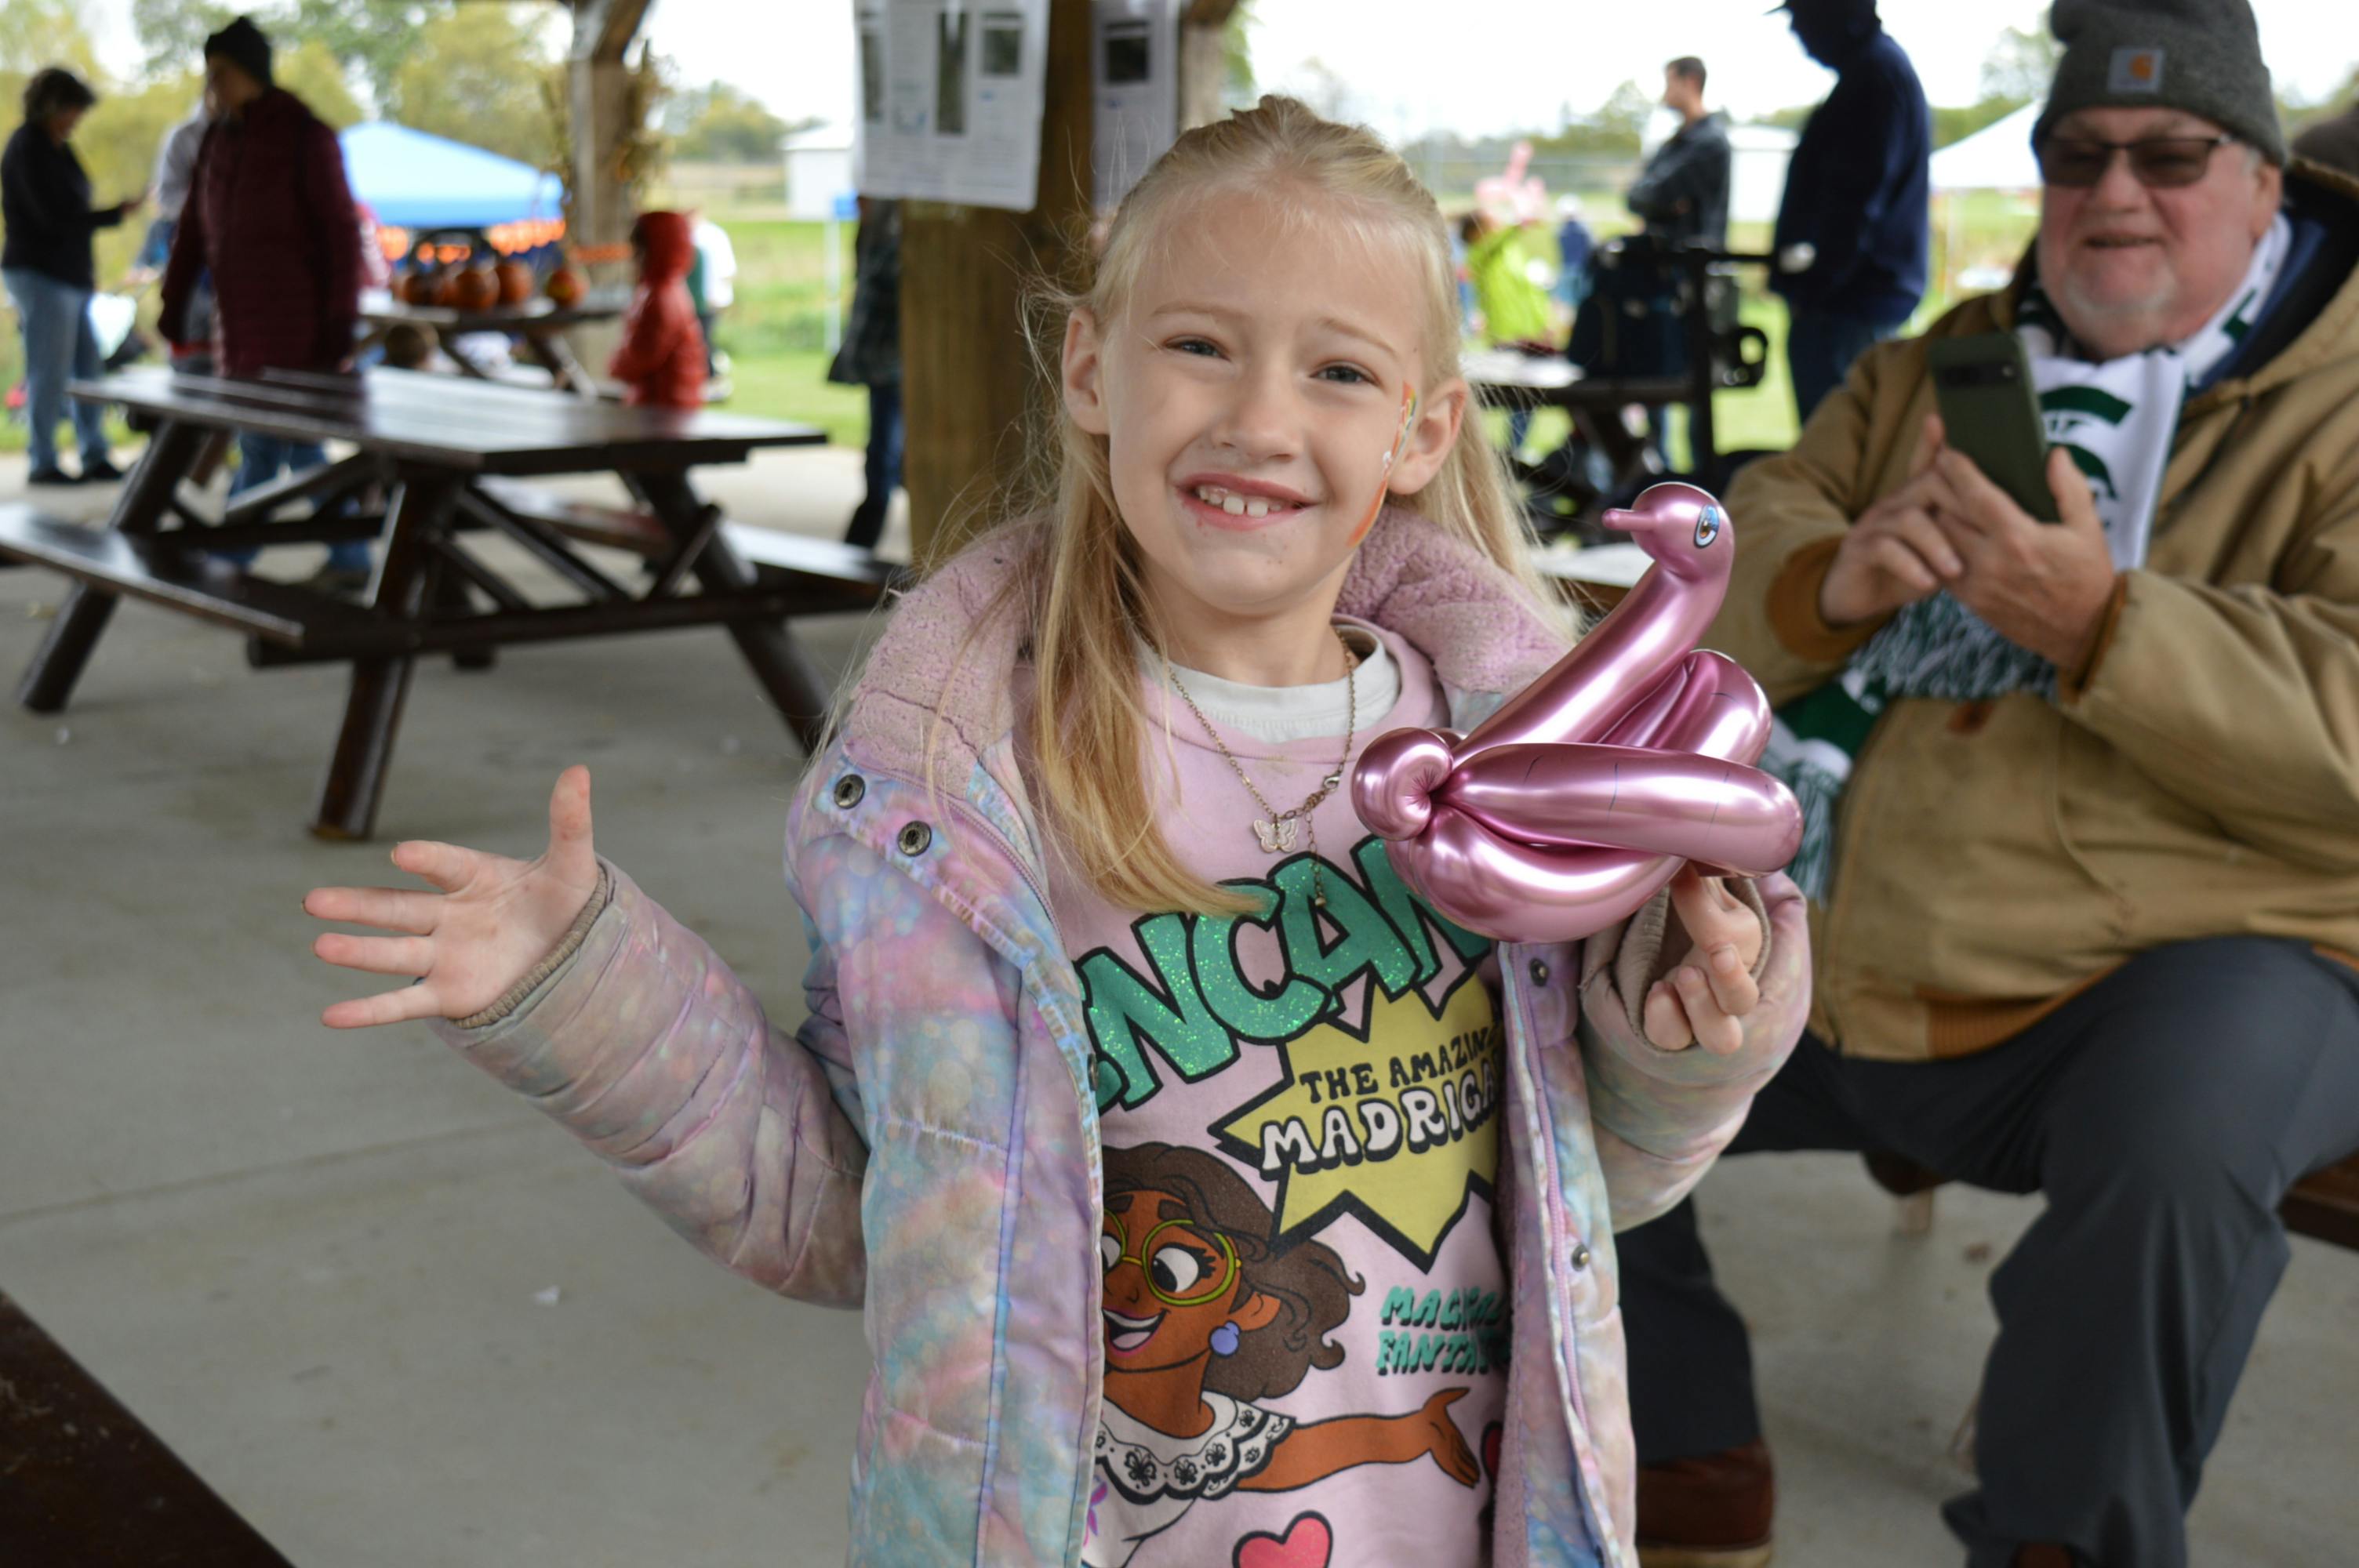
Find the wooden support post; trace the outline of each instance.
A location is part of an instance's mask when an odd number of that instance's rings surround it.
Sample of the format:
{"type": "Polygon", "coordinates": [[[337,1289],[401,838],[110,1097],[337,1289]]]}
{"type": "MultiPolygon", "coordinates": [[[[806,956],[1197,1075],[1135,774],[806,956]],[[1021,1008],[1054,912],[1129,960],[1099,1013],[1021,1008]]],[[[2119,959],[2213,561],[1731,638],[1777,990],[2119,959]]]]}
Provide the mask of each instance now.
{"type": "MultiPolygon", "coordinates": [[[[571,124],[572,207],[569,218],[569,239],[576,245],[609,245],[625,242],[635,214],[619,171],[618,152],[625,138],[636,128],[629,120],[629,74],[625,57],[649,7],[649,0],[575,0],[573,38],[569,55],[568,103],[571,124]]],[[[603,363],[620,333],[614,323],[588,323],[578,329],[580,349],[596,363],[603,363]]],[[[593,287],[625,286],[631,281],[629,263],[601,263],[585,269],[593,287]]]]}
{"type": "Polygon", "coordinates": [[[939,562],[999,515],[1022,464],[1026,416],[1054,394],[1053,379],[1038,372],[1025,338],[1024,297],[1041,270],[1066,280],[1092,221],[1091,6],[1088,0],[1050,0],[1038,205],[1027,213],[911,200],[905,209],[901,256],[901,343],[906,427],[905,481],[910,500],[914,555],[920,567],[939,562]]]}
{"type": "Polygon", "coordinates": [[[1235,0],[1195,0],[1181,19],[1178,62],[1179,126],[1182,131],[1223,118],[1227,83],[1226,27],[1235,8],[1235,0]]]}

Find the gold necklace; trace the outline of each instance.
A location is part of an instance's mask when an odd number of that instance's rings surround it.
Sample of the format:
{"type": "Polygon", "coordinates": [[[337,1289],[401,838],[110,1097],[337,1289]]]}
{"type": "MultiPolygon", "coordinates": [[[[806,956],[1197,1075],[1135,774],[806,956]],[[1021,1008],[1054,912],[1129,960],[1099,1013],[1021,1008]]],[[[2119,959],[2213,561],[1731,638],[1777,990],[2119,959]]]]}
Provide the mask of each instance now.
{"type": "Polygon", "coordinates": [[[1168,682],[1179,694],[1219,752],[1266,815],[1251,823],[1263,852],[1276,854],[1292,850],[1298,822],[1305,826],[1312,868],[1314,908],[1325,908],[1322,870],[1316,839],[1315,810],[1340,784],[1350,758],[1356,730],[1356,668],[1360,661],[1339,629],[1331,627],[1346,659],[1347,730],[1338,764],[1301,803],[1283,813],[1277,812],[1248,776],[1182,683],[1179,682],[1167,657],[1160,654],[1168,682]]]}

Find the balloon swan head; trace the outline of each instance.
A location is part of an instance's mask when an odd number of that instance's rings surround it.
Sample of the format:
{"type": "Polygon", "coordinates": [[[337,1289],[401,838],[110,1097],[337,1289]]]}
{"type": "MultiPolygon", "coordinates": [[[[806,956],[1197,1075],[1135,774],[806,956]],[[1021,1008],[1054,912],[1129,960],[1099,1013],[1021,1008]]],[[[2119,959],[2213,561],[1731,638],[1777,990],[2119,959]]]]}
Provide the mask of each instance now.
{"type": "Polygon", "coordinates": [[[1691,584],[1724,585],[1733,566],[1734,544],[1725,508],[1712,495],[1690,484],[1668,482],[1651,486],[1638,496],[1630,508],[1606,511],[1602,519],[1604,525],[1625,533],[1666,575],[1691,584]]]}

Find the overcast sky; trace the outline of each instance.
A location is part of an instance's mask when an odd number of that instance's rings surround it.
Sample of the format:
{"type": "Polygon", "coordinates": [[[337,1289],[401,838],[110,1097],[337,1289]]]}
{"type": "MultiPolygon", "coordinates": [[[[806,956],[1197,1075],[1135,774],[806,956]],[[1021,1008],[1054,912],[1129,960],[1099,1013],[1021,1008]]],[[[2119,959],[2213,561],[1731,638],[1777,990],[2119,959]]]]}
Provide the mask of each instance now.
{"type": "MultiPolygon", "coordinates": [[[[1553,129],[1565,104],[1579,113],[1597,106],[1625,79],[1658,88],[1663,60],[1690,51],[1707,59],[1712,100],[1742,115],[1817,100],[1832,78],[1803,57],[1767,0],[1256,0],[1255,70],[1265,90],[1299,83],[1304,62],[1316,57],[1353,86],[1356,112],[1396,138],[1441,127],[1474,135],[1516,128],[1553,129]]],[[[675,59],[687,84],[726,80],[759,96],[784,117],[849,118],[853,73],[853,0],[656,0],[646,28],[658,50],[675,59]]],[[[1952,105],[1975,100],[1979,65],[2004,26],[2031,27],[2044,9],[2043,0],[1883,0],[1886,26],[1910,53],[1933,103],[1952,105]]],[[[2255,0],[2265,52],[2284,88],[2312,100],[2332,92],[2359,62],[2359,5],[2348,0],[2255,0]]],[[[136,63],[127,0],[91,0],[105,59],[119,71],[136,63]]]]}

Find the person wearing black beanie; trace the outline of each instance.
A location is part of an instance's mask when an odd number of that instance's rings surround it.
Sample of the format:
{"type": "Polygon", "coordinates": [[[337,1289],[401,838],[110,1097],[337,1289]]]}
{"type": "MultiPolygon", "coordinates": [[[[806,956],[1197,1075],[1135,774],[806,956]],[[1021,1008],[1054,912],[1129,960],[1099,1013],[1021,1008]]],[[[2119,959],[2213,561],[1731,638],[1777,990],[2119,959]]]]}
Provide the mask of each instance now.
{"type": "Polygon", "coordinates": [[[246,75],[257,88],[269,88],[272,84],[272,47],[267,38],[251,17],[240,16],[206,38],[202,51],[209,67],[216,58],[226,60],[246,75]]]}
{"type": "MultiPolygon", "coordinates": [[[[362,234],[337,134],[292,94],[272,83],[270,40],[250,17],[239,17],[205,40],[207,103],[214,117],[201,145],[163,283],[160,329],[176,344],[195,334],[187,310],[199,279],[209,272],[216,303],[212,327],[216,364],[226,376],[257,376],[270,370],[333,371],[351,361],[358,321],[362,234]]],[[[321,446],[248,432],[241,436],[240,463],[232,493],[326,461],[321,446]]],[[[334,546],[320,585],[342,591],[365,583],[368,557],[364,543],[334,546]]]]}

